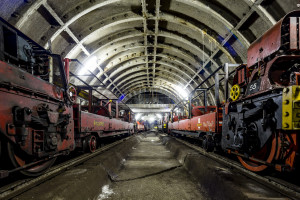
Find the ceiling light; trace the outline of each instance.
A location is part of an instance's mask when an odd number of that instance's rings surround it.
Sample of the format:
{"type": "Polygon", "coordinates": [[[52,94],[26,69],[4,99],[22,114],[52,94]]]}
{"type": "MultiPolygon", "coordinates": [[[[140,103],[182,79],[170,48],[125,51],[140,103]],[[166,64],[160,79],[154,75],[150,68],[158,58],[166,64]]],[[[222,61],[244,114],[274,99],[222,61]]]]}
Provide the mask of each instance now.
{"type": "Polygon", "coordinates": [[[79,75],[83,75],[87,73],[88,71],[89,70],[93,72],[97,67],[98,63],[97,65],[97,57],[95,56],[91,56],[84,64],[84,65],[79,72],[79,75]]]}

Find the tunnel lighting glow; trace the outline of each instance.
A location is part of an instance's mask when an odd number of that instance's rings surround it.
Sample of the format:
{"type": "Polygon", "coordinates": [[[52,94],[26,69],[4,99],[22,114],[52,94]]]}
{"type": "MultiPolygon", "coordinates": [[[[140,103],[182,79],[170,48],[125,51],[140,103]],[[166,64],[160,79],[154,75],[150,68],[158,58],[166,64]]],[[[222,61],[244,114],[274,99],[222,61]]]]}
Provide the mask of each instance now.
{"type": "Polygon", "coordinates": [[[144,116],[140,119],[145,120],[145,117],[144,116]]]}
{"type": "Polygon", "coordinates": [[[155,116],[154,118],[153,116],[149,118],[149,120],[151,123],[154,122],[155,118],[155,116]]]}
{"type": "Polygon", "coordinates": [[[97,63],[97,57],[95,56],[91,56],[84,64],[84,65],[80,71],[79,70],[79,75],[81,75],[88,74],[88,70],[93,71],[96,69],[98,64],[97,63]]]}
{"type": "Polygon", "coordinates": [[[136,120],[139,120],[141,118],[141,114],[139,112],[135,117],[136,120]]]}
{"type": "Polygon", "coordinates": [[[187,91],[180,86],[175,86],[175,88],[179,95],[182,99],[188,99],[188,95],[189,96],[187,91]]]}
{"type": "Polygon", "coordinates": [[[156,114],[156,115],[160,120],[162,117],[162,115],[160,114],[156,114]]]}

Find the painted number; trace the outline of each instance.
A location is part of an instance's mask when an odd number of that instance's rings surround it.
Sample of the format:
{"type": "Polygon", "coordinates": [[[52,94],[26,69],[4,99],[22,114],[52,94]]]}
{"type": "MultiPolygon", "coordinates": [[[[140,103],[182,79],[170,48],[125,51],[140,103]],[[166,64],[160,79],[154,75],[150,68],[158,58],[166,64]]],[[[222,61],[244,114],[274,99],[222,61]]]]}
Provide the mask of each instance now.
{"type": "Polygon", "coordinates": [[[255,90],[257,86],[257,83],[253,83],[255,84],[250,85],[250,91],[255,90]]]}

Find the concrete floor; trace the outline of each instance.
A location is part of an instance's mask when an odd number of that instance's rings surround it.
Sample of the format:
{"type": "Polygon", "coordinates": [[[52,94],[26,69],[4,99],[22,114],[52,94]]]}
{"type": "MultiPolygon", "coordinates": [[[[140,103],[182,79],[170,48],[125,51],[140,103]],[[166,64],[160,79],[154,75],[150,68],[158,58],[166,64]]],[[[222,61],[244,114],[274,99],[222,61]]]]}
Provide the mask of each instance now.
{"type": "Polygon", "coordinates": [[[105,199],[105,198],[117,200],[130,199],[158,199],[156,200],[168,199],[172,200],[177,199],[209,199],[196,183],[191,178],[191,177],[178,161],[174,158],[172,154],[161,142],[158,137],[153,134],[148,134],[132,152],[124,163],[123,167],[115,178],[115,181],[108,187],[104,187],[98,199],[105,199]]]}
{"type": "Polygon", "coordinates": [[[40,199],[63,200],[102,200],[106,199],[115,200],[162,200],[223,199],[255,199],[284,200],[288,199],[275,191],[252,180],[240,174],[233,169],[228,168],[198,153],[173,139],[164,136],[161,141],[154,133],[144,135],[139,135],[105,152],[82,164],[70,169],[30,190],[14,198],[14,200],[40,199]]]}

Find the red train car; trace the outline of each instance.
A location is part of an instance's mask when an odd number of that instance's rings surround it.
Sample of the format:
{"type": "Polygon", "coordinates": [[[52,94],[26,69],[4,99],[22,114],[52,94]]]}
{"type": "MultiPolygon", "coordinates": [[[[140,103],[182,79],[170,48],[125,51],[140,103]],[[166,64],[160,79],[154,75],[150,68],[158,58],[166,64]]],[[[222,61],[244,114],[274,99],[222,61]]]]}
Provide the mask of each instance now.
{"type": "Polygon", "coordinates": [[[113,119],[109,116],[102,116],[95,114],[82,111],[79,105],[75,104],[76,96],[76,90],[74,86],[70,86],[68,80],[69,75],[68,72],[68,62],[64,65],[60,56],[52,54],[43,48],[2,19],[0,19],[0,135],[0,178],[7,177],[12,171],[21,171],[23,174],[35,176],[41,174],[53,164],[57,156],[68,154],[76,149],[84,149],[92,152],[96,149],[98,141],[103,137],[130,134],[134,133],[134,124],[127,121],[122,121],[119,119],[113,119]]]}
{"type": "Polygon", "coordinates": [[[145,126],[144,121],[137,121],[137,129],[136,127],[137,131],[138,132],[146,131],[146,127],[145,126]]]}
{"type": "MultiPolygon", "coordinates": [[[[203,147],[207,150],[213,150],[215,146],[218,146],[226,152],[236,155],[243,166],[251,171],[260,172],[270,167],[279,171],[290,171],[295,170],[299,156],[300,108],[299,104],[300,100],[300,52],[299,39],[300,31],[299,27],[300,11],[293,11],[284,17],[261,37],[251,44],[248,50],[248,61],[247,65],[239,65],[233,64],[232,67],[236,67],[230,92],[228,91],[229,81],[228,64],[224,65],[225,77],[225,104],[218,104],[219,81],[218,74],[216,74],[215,81],[215,87],[217,106],[214,112],[210,113],[206,113],[201,112],[199,116],[192,116],[189,109],[189,119],[176,121],[169,124],[169,132],[184,135],[186,135],[203,139],[203,147]]],[[[206,91],[208,88],[203,88],[198,90],[206,91]]]]}
{"type": "Polygon", "coordinates": [[[222,109],[215,106],[197,106],[192,108],[192,118],[188,119],[184,119],[187,117],[183,117],[183,119],[177,120],[173,122],[168,122],[168,127],[169,133],[173,133],[190,137],[201,139],[203,140],[203,146],[206,150],[211,151],[214,146],[212,143],[212,137],[219,138],[222,130],[222,109]]]}

